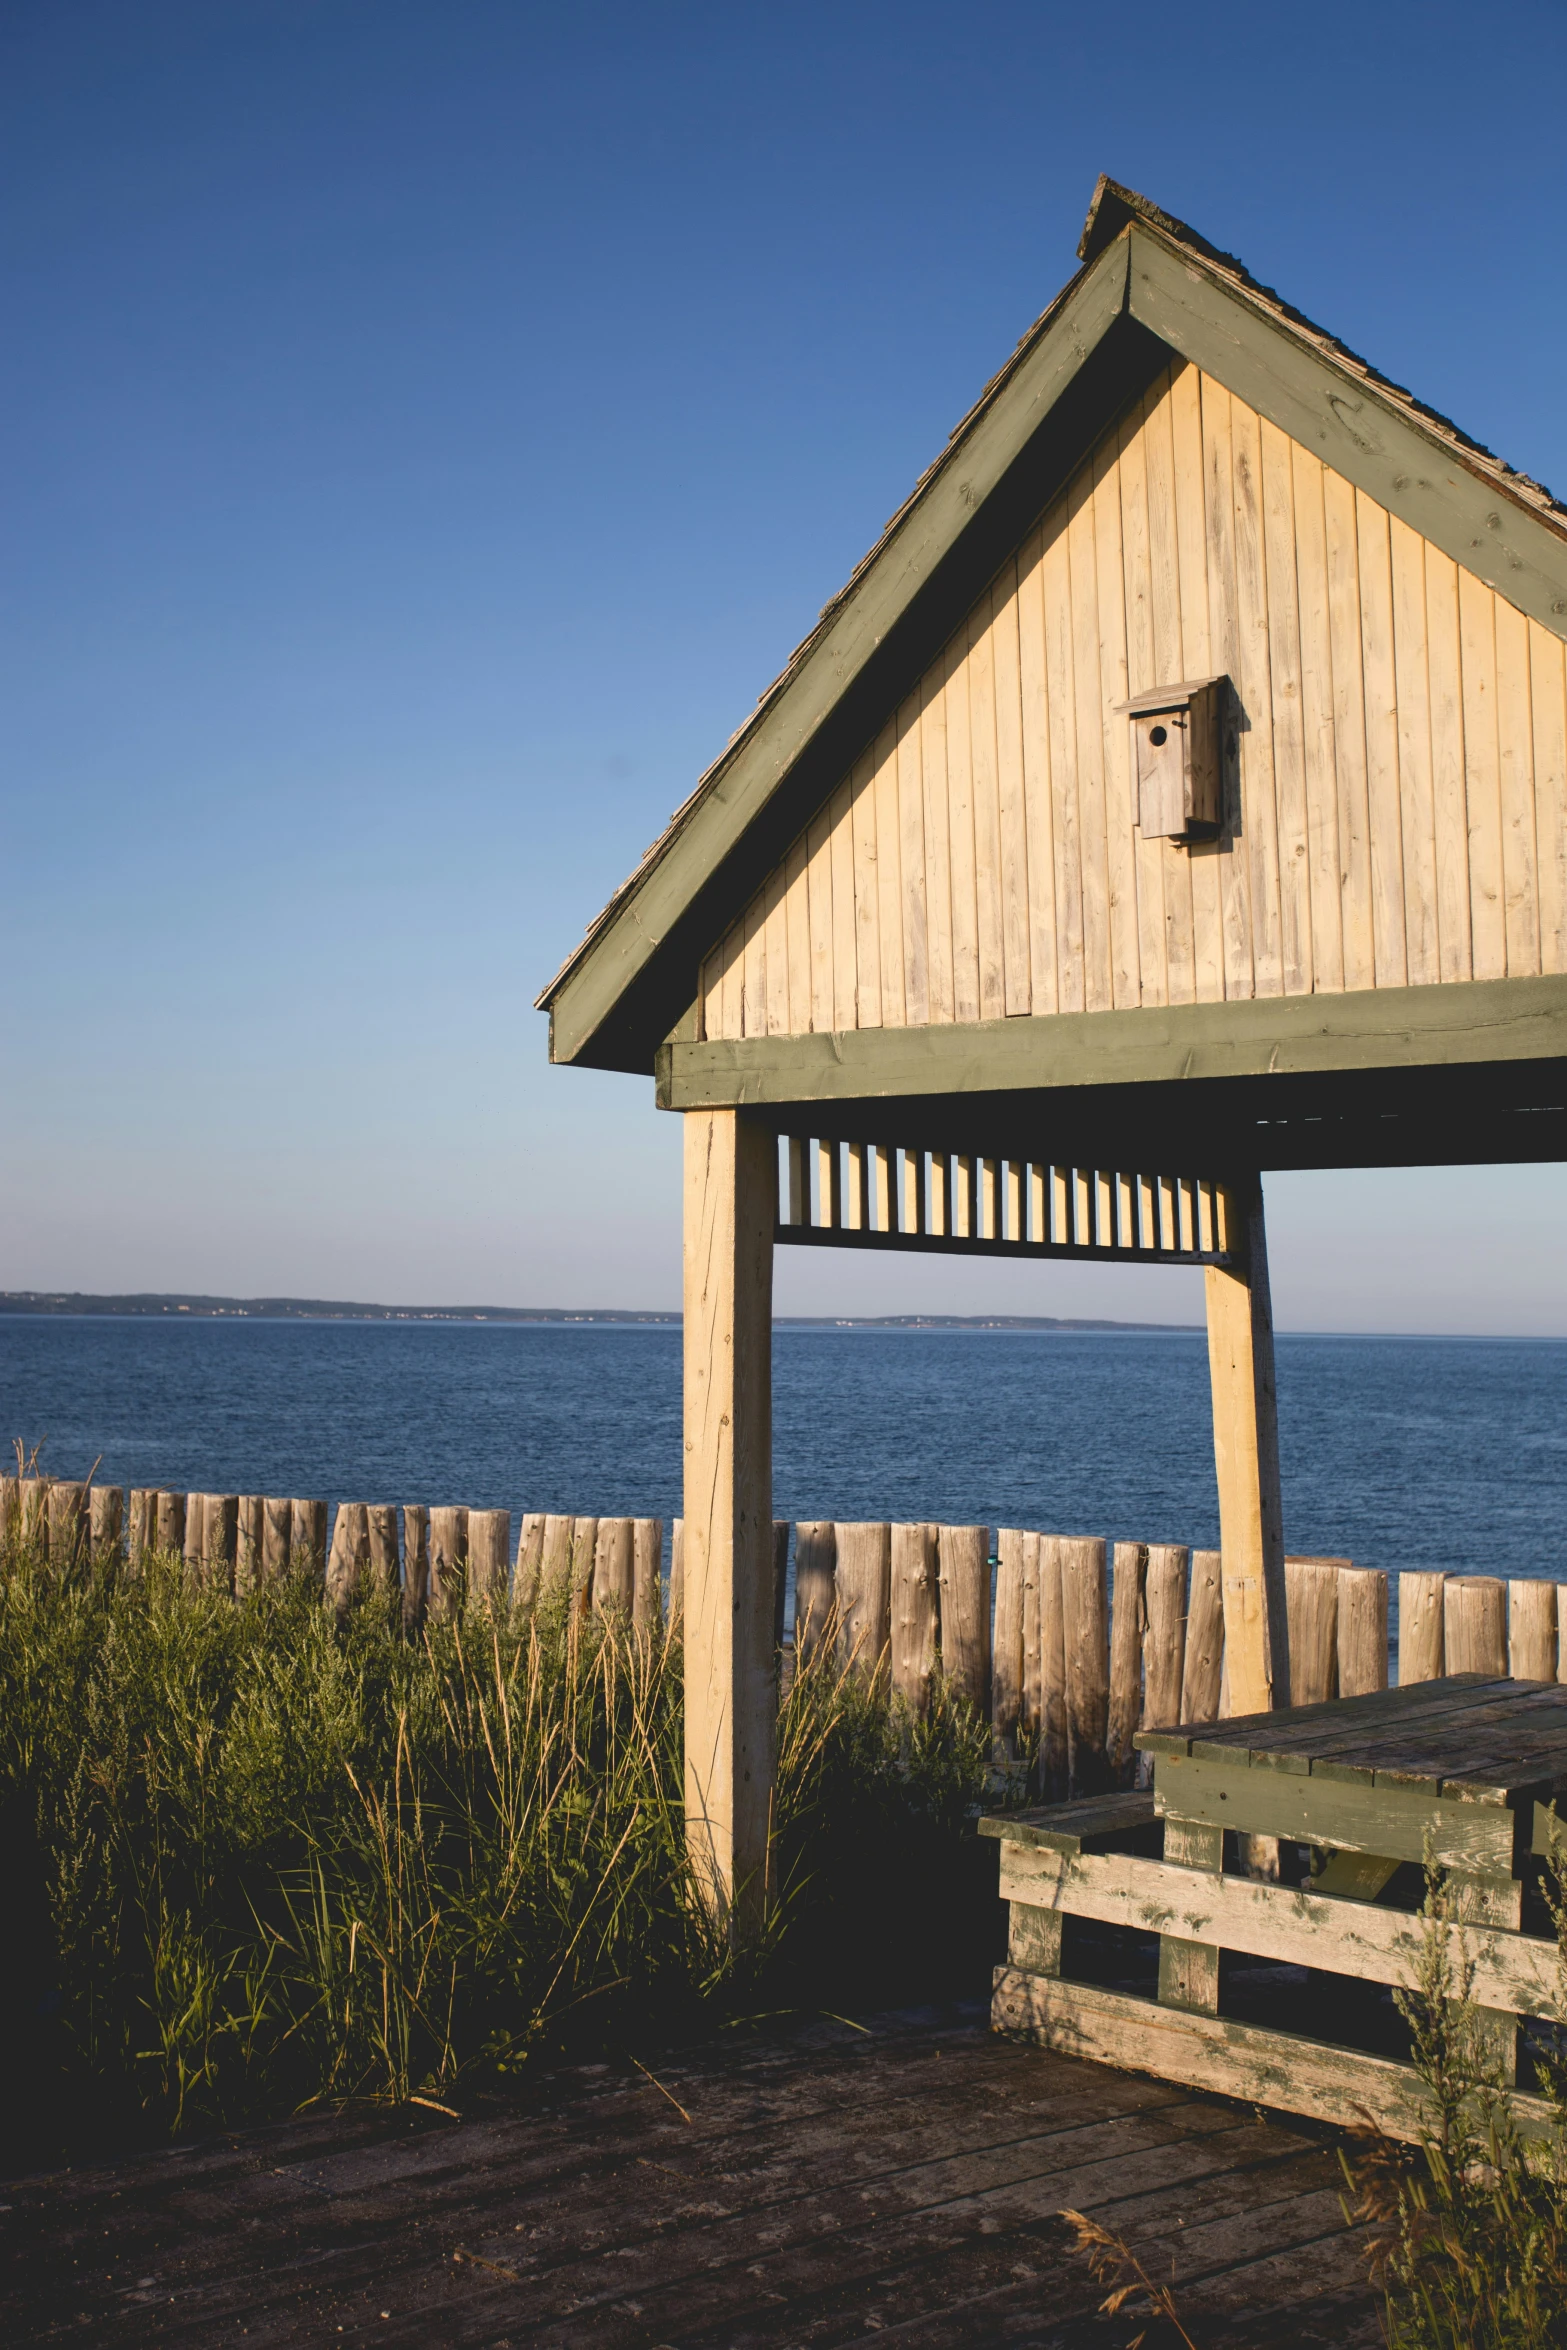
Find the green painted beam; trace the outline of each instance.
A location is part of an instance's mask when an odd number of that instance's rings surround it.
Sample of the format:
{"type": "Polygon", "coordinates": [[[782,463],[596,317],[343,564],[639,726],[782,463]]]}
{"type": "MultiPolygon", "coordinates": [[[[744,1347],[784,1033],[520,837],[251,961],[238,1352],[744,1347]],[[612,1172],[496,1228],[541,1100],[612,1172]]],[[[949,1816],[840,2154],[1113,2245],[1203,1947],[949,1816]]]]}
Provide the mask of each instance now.
{"type": "Polygon", "coordinates": [[[1139,223],[1132,226],[1130,310],[1137,320],[1547,629],[1567,638],[1567,542],[1560,531],[1470,465],[1434,431],[1427,431],[1366,381],[1234,288],[1189,249],[1174,245],[1139,223]]]}
{"type": "Polygon", "coordinates": [[[1551,1060],[1567,1057],[1567,976],[1550,976],[1078,1014],[1028,1015],[964,1026],[874,1029],[792,1037],[669,1043],[660,1050],[656,1070],[658,1103],[663,1108],[748,1107],[1116,1086],[1178,1086],[1182,1083],[1551,1060]]]}

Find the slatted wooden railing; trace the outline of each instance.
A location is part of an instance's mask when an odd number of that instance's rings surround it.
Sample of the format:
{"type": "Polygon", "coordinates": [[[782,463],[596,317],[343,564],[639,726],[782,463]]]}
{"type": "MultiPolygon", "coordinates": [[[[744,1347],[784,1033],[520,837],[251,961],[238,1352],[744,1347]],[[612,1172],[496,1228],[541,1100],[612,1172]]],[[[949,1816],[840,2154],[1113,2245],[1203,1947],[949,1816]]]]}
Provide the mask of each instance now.
{"type": "Polygon", "coordinates": [[[935,1152],[888,1143],[786,1136],[776,1239],[785,1242],[1143,1262],[1228,1263],[1229,1206],[1223,1187],[1204,1177],[1080,1168],[1009,1157],[935,1152]]]}

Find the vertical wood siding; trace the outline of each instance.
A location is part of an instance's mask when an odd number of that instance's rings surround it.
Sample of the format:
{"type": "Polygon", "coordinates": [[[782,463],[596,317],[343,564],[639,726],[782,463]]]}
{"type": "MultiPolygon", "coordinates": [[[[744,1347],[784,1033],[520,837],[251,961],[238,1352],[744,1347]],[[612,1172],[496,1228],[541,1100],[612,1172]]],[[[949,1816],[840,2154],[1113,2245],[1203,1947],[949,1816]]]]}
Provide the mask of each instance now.
{"type": "Polygon", "coordinates": [[[715,1038],[966,1021],[1567,971],[1567,648],[1196,368],[1175,364],[1105,437],[703,966],[703,1032],[715,1038]],[[1138,833],[1128,725],[1113,707],[1146,688],[1224,672],[1242,704],[1240,826],[1219,842],[1188,848],[1138,833]]]}

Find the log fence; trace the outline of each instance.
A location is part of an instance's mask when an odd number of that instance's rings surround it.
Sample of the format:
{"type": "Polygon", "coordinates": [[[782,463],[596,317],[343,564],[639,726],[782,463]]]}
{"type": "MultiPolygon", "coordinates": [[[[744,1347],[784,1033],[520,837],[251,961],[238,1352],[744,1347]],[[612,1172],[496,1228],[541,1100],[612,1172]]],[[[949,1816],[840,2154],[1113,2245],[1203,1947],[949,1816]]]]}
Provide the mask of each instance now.
{"type": "MultiPolygon", "coordinates": [[[[787,1591],[793,1550],[793,1657],[803,1660],[827,1644],[846,1670],[865,1679],[880,1671],[917,1715],[928,1712],[938,1671],[990,1720],[999,1767],[1030,1768],[1044,1797],[1091,1795],[1132,1783],[1140,1769],[1133,1738],[1156,1726],[1217,1721],[1227,1715],[1220,1553],[1181,1546],[1061,1536],[1021,1528],[932,1523],[774,1521],[776,1645],[790,1643],[787,1591]]],[[[382,1504],[162,1491],[0,1476],[0,1538],[21,1539],[64,1565],[117,1559],[133,1574],[151,1551],[182,1558],[191,1587],[245,1593],[292,1575],[314,1581],[340,1615],[362,1584],[400,1593],[409,1631],[467,1609],[567,1601],[579,1613],[618,1611],[643,1628],[675,1620],[684,1606],[682,1522],[664,1520],[524,1512],[514,1542],[510,1510],[382,1504]]],[[[1458,1672],[1567,1683],[1567,1582],[1411,1571],[1397,1575],[1397,1680],[1403,1685],[1458,1672]]],[[[1389,1575],[1336,1556],[1293,1556],[1285,1562],[1293,1702],[1366,1694],[1389,1686],[1389,1575]]]]}

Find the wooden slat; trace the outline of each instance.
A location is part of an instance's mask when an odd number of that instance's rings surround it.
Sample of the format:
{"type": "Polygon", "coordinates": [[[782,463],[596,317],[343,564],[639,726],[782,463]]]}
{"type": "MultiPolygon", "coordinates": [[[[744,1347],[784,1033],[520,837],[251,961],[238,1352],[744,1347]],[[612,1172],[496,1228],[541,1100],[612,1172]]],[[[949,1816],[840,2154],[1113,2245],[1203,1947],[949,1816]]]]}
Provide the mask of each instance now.
{"type": "Polygon", "coordinates": [[[1567,972],[1567,646],[1532,620],[1529,625],[1529,668],[1540,927],[1541,970],[1545,972],[1567,972]]]}
{"type": "MultiPolygon", "coordinates": [[[[1172,408],[1168,373],[1158,376],[1145,399],[1142,441],[1147,492],[1152,672],[1146,683],[1155,686],[1208,674],[1205,659],[1189,666],[1186,659],[1172,408]]],[[[1164,974],[1164,988],[1155,996],[1144,973],[1144,1001],[1191,1002],[1199,995],[1193,918],[1199,871],[1211,873],[1211,859],[1198,859],[1185,847],[1161,839],[1155,843],[1165,935],[1159,962],[1164,974]]],[[[1221,994],[1216,889],[1211,893],[1213,918],[1208,947],[1212,968],[1208,1000],[1221,994]]],[[[1198,588],[1199,638],[1206,638],[1206,580],[1198,588]]]]}
{"type": "Polygon", "coordinates": [[[1146,1625],[1143,1642],[1143,1701],[1137,1728],[1142,1729],[1173,1724],[1180,1720],[1186,1637],[1188,1550],[1183,1546],[1158,1544],[1148,1547],[1145,1580],[1146,1625]]]}
{"type": "Polygon", "coordinates": [[[885,1523],[839,1522],[835,1523],[836,1592],[840,1621],[840,1647],[846,1665],[862,1679],[872,1679],[883,1667],[891,1640],[891,1527],[885,1523]]]}
{"type": "Polygon", "coordinates": [[[1231,1831],[1284,1837],[1422,1862],[1429,1836],[1432,1858],[1442,1865],[1501,1875],[1510,1872],[1512,1851],[1511,1815],[1505,1808],[1413,1797],[1401,1804],[1398,1789],[1312,1775],[1305,1777],[1256,1771],[1207,1758],[1161,1755],[1156,1764],[1155,1797],[1161,1814],[1231,1831]]]}
{"type": "Polygon", "coordinates": [[[1060,1537],[1039,1537],[1038,1566],[1040,1729],[1039,1777],[1041,1793],[1066,1795],[1070,1774],[1065,1616],[1060,1537]]]}
{"type": "Polygon", "coordinates": [[[1218,1715],[1223,1659],[1222,1555],[1219,1551],[1193,1550],[1190,1561],[1190,1598],[1187,1618],[1180,1713],[1182,1723],[1212,1722],[1218,1715]]]}
{"type": "Polygon", "coordinates": [[[1060,1538],[1058,1545],[1062,1589],[1069,1763],[1073,1792],[1094,1793],[1106,1784],[1109,1692],[1108,1611],[1105,1543],[1099,1538],[1060,1538]]]}
{"type": "Polygon", "coordinates": [[[1493,596],[1496,670],[1496,697],[1506,969],[1509,976],[1531,976],[1540,970],[1540,924],[1528,636],[1527,622],[1501,598],[1493,596]]]}
{"type": "Polygon", "coordinates": [[[910,1025],[926,1025],[930,1017],[930,992],[923,793],[920,736],[922,697],[919,690],[900,707],[895,723],[895,773],[899,850],[900,913],[895,941],[901,950],[901,996],[904,1020],[910,1025]]]}
{"type": "Polygon", "coordinates": [[[1125,1781],[1136,1769],[1136,1756],[1132,1742],[1142,1718],[1142,1660],[1147,1624],[1145,1589],[1149,1555],[1147,1545],[1125,1542],[1114,1545],[1112,1580],[1106,1761],[1112,1781],[1125,1781]]]}
{"type": "Polygon", "coordinates": [[[1002,891],[1002,860],[996,718],[995,615],[996,591],[982,595],[971,612],[968,631],[969,725],[981,1018],[1000,1018],[1006,1012],[1002,891]]]}
{"type": "Polygon", "coordinates": [[[1012,1752],[1022,1722],[1024,1706],[1024,1626],[1025,1556],[1028,1538],[1024,1530],[1005,1528],[998,1530],[993,1636],[991,1722],[999,1749],[1012,1752]]]}
{"type": "Polygon", "coordinates": [[[1078,778],[1077,811],[1081,863],[1083,1008],[1090,1011],[1108,1009],[1115,1003],[1107,835],[1108,812],[1103,764],[1104,740],[1101,713],[1106,703],[1119,697],[1100,690],[1099,599],[1094,507],[1094,476],[1092,464],[1082,467],[1069,486],[1067,531],[1071,578],[1069,617],[1073,652],[1074,744],[1078,778]]]}
{"type": "Polygon", "coordinates": [[[932,1022],[949,1023],[955,1019],[950,828],[946,744],[946,711],[942,665],[938,663],[922,682],[920,720],[920,757],[922,800],[922,836],[924,844],[928,1014],[932,1022]]]}
{"type": "Polygon", "coordinates": [[[1336,823],[1341,876],[1340,906],[1343,986],[1357,991],[1377,984],[1373,875],[1366,723],[1367,684],[1360,584],[1355,491],[1342,475],[1325,466],[1322,477],[1328,658],[1332,679],[1331,781],[1336,797],[1336,823]]]}
{"type": "Polygon", "coordinates": [[[1055,895],[1055,852],[1050,755],[1051,725],[1047,699],[1045,643],[1043,531],[1036,528],[1019,552],[1017,605],[1022,758],[1028,898],[1027,918],[1030,1006],[1036,1015],[1052,1014],[1058,1006],[1055,895]]]}
{"type": "MultiPolygon", "coordinates": [[[[1119,1992],[998,1968],[991,2010],[994,2029],[1033,2037],[1062,2054],[1157,2074],[1160,2078],[1333,2122],[1365,2121],[1391,2136],[1417,2142],[1425,2125],[1424,2091],[1411,2066],[1226,2018],[1184,2014],[1119,1992]]],[[[1551,2124],[1547,2100],[1518,2093],[1511,2101],[1523,2127],[1543,2139],[1551,2124]]]]}
{"type": "Polygon", "coordinates": [[[875,844],[873,877],[877,908],[877,933],[880,962],[880,1016],[883,1027],[900,1027],[906,1024],[904,927],[901,842],[902,824],[898,771],[897,727],[895,717],[879,734],[874,752],[875,844]]]}
{"type": "Polygon", "coordinates": [[[835,1026],[834,954],[836,930],[833,899],[833,859],[831,802],[812,821],[807,834],[806,886],[810,985],[810,1026],[814,1033],[830,1033],[835,1026]]]}
{"type": "Polygon", "coordinates": [[[795,1594],[794,1637],[797,1662],[806,1662],[827,1637],[836,1615],[836,1536],[833,1522],[798,1522],[795,1531],[795,1594]]]}
{"type": "Polygon", "coordinates": [[[1047,512],[1042,527],[1041,574],[1045,637],[1045,664],[1054,877],[1057,1008],[1068,1012],[1085,1010],[1083,885],[1080,813],[1075,736],[1076,692],[1068,501],[1063,497],[1047,512]]]}
{"type": "Polygon", "coordinates": [[[851,813],[853,846],[856,1026],[862,1030],[883,1026],[880,900],[877,867],[877,798],[875,786],[877,752],[874,747],[857,762],[852,775],[851,813]]]}
{"type": "Polygon", "coordinates": [[[1302,688],[1292,444],[1266,417],[1260,424],[1260,441],[1267,639],[1277,843],[1283,993],[1310,994],[1314,985],[1311,900],[1313,876],[1310,847],[1302,718],[1302,688]]]}
{"type": "Polygon", "coordinates": [[[858,933],[853,828],[855,780],[852,775],[839,788],[830,804],[832,825],[830,854],[833,957],[833,1029],[852,1030],[859,1026],[858,933]]]}
{"type": "Polygon", "coordinates": [[[967,662],[968,632],[965,626],[949,646],[945,660],[945,732],[954,1017],[958,1023],[975,1022],[982,1017],[973,761],[970,734],[970,677],[967,662]]]}
{"type": "Polygon", "coordinates": [[[1315,991],[1339,991],[1346,985],[1342,894],[1347,860],[1340,838],[1340,814],[1336,751],[1336,708],[1330,602],[1324,469],[1312,453],[1292,443],[1291,454],[1300,664],[1301,724],[1305,814],[1310,893],[1311,966],[1315,991]]]}
{"type": "Polygon", "coordinates": [[[1176,1913],[1187,1938],[1287,1965],[1321,1968],[1339,1975],[1414,1988],[1428,1933],[1445,1943],[1457,1972],[1474,1967],[1473,1999],[1483,2006],[1532,2015],[1552,2015],[1558,1990],[1556,1941],[1476,1924],[1412,1920],[1408,1912],[1125,1854],[1067,1852],[1036,1845],[1003,1842],[999,1889],[1002,1900],[1032,1904],[1142,1932],[1156,1931],[1176,1913]]]}
{"type": "Polygon", "coordinates": [[[1508,969],[1497,691],[1495,596],[1468,572],[1456,571],[1461,672],[1461,704],[1458,729],[1466,823],[1467,872],[1473,978],[1504,977],[1508,969]]]}

